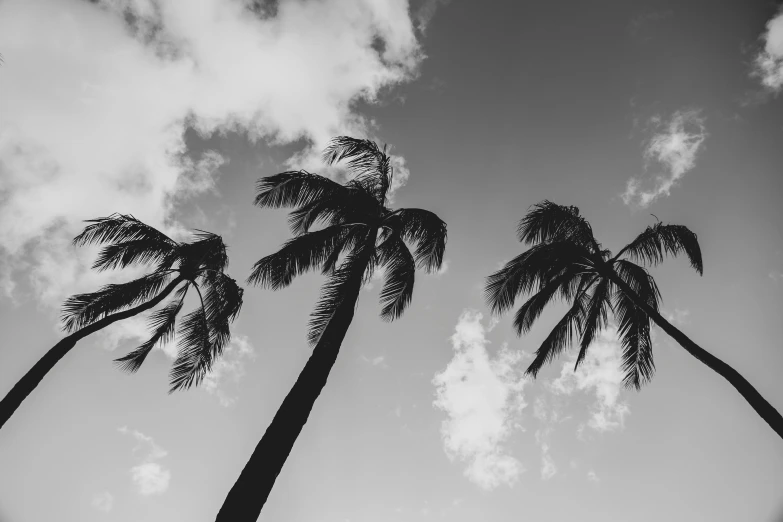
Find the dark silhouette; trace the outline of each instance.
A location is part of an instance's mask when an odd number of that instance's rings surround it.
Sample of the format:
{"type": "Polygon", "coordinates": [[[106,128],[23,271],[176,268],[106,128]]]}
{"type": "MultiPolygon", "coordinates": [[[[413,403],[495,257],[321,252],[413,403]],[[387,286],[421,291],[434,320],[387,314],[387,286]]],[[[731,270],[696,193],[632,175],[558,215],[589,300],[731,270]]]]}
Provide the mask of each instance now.
{"type": "Polygon", "coordinates": [[[399,318],[411,300],[416,267],[434,272],[441,266],[446,242],[446,225],[435,213],[418,209],[389,209],[387,197],[393,174],[391,158],[372,141],[339,136],[324,152],[324,159],[330,165],[347,159],[347,167],[356,176],[344,184],[304,171],[287,172],[259,179],[255,204],[261,207],[295,207],[288,218],[294,236],[279,251],[257,262],[248,281],[276,290],[288,286],[294,277],[312,269],[319,269],[328,277],[310,321],[308,339],[314,347],[312,354],[229,493],[216,518],[220,522],[255,522],[271,490],[329,375],[352,319],[361,288],[378,268],[385,268],[385,280],[380,295],[383,319],[391,320],[399,318]],[[322,229],[310,231],[317,222],[325,225],[322,229]],[[415,245],[413,255],[405,243],[415,245]]]}
{"type": "Polygon", "coordinates": [[[199,299],[197,308],[183,317],[178,329],[179,351],[170,373],[171,392],[199,384],[230,339],[229,326],[241,309],[243,291],[224,271],[228,263],[225,246],[220,236],[198,230],[193,242],[180,243],[129,215],[115,215],[88,221],[89,225],[73,241],[74,245],[105,244],[92,268],[100,271],[126,267],[133,264],[155,265],[153,271],[149,274],[124,284],[110,284],[93,293],[75,295],[67,299],[63,307],[62,317],[65,331],[70,333],[45,354],[10,391],[0,403],[0,428],[50,370],[83,338],[117,321],[128,318],[155,307],[173,293],[174,297],[162,308],[151,314],[149,324],[153,336],[138,348],[115,361],[122,370],[136,372],[154,346],[167,344],[174,336],[176,319],[182,309],[187,292],[192,288],[199,299]]]}
{"type": "Polygon", "coordinates": [[[702,275],[703,269],[701,253],[696,235],[685,226],[659,223],[649,227],[614,256],[595,240],[590,224],[579,214],[579,208],[562,206],[546,201],[533,206],[518,226],[518,238],[532,247],[488,277],[485,294],[494,313],[503,313],[512,307],[519,294],[533,294],[517,311],[514,322],[518,335],[527,332],[549,302],[558,296],[572,305],[538,349],[526,373],[535,377],[544,364],[553,360],[578,336],[580,348],[574,369],[584,360],[588,347],[608,322],[608,312],[612,312],[617,320],[623,351],[622,358],[626,386],[638,389],[652,378],[654,368],[650,330],[652,320],[692,355],[729,381],[779,436],[783,437],[783,417],[734,369],[696,344],[659,313],[660,292],[648,270],[633,261],[654,266],[663,261],[665,255],[685,254],[693,268],[702,275]]]}

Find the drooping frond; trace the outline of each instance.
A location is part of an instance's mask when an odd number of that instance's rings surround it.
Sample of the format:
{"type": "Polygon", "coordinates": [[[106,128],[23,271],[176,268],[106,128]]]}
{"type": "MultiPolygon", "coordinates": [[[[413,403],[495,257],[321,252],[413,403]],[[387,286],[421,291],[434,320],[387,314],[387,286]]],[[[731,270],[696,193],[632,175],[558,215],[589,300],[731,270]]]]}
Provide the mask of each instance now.
{"type": "Polygon", "coordinates": [[[275,290],[288,286],[292,282],[293,278],[304,273],[309,270],[320,268],[332,254],[339,253],[341,242],[351,231],[351,226],[335,225],[321,230],[306,233],[288,240],[280,250],[263,258],[255,263],[252,271],[247,281],[249,284],[260,285],[275,290]]]}
{"type": "Polygon", "coordinates": [[[68,332],[73,332],[90,324],[112,313],[134,306],[150,299],[159,293],[170,278],[170,273],[160,273],[156,272],[126,283],[106,285],[94,293],[79,294],[69,297],[64,304],[61,318],[64,324],[64,329],[68,332]]]}
{"type": "Polygon", "coordinates": [[[360,184],[375,197],[380,204],[384,203],[391,184],[393,173],[390,156],[380,149],[376,143],[370,140],[353,138],[348,136],[340,136],[333,139],[323,152],[323,159],[327,164],[332,165],[341,161],[345,160],[349,169],[356,174],[355,181],[360,184]]]}
{"type": "Polygon", "coordinates": [[[623,349],[622,360],[625,373],[624,382],[625,387],[639,389],[652,378],[655,370],[650,329],[650,320],[646,313],[634,303],[632,299],[623,292],[618,290],[614,296],[614,304],[615,316],[618,320],[618,331],[623,349]]]}
{"type": "Polygon", "coordinates": [[[322,274],[327,275],[333,273],[342,254],[351,252],[366,241],[371,231],[370,226],[363,224],[356,223],[343,225],[345,232],[339,239],[337,243],[325,260],[322,266],[322,274]]]}
{"type": "Polygon", "coordinates": [[[361,246],[346,256],[345,260],[331,274],[322,288],[319,299],[314,310],[311,314],[308,331],[308,342],[315,347],[332,319],[344,302],[352,285],[361,284],[361,280],[357,283],[357,279],[363,279],[364,273],[358,272],[371,256],[361,246]]]}
{"type": "Polygon", "coordinates": [[[415,246],[413,255],[418,266],[430,272],[437,271],[442,265],[447,237],[447,224],[432,212],[426,210],[413,208],[399,209],[395,214],[400,222],[400,236],[406,241],[415,246]]]}
{"type": "Polygon", "coordinates": [[[663,261],[665,254],[676,256],[681,253],[685,253],[689,260],[692,267],[701,275],[703,271],[702,255],[696,234],[691,231],[686,227],[681,225],[668,225],[660,223],[650,226],[635,239],[620,251],[617,258],[624,254],[634,260],[652,265],[656,265],[663,261]]]}
{"type": "Polygon", "coordinates": [[[199,306],[184,317],[178,328],[178,353],[170,372],[170,392],[182,389],[187,389],[194,385],[198,385],[206,373],[211,369],[212,360],[212,352],[210,344],[210,334],[204,307],[199,306]]]}
{"type": "Polygon", "coordinates": [[[92,224],[87,226],[82,232],[73,239],[73,246],[83,246],[89,244],[96,244],[137,241],[146,241],[152,244],[166,244],[173,248],[178,244],[158,230],[140,221],[131,215],[125,215],[116,213],[105,217],[85,221],[92,224]]]}
{"type": "Polygon", "coordinates": [[[295,234],[302,234],[310,231],[311,227],[317,223],[321,223],[328,226],[352,222],[364,222],[370,216],[378,212],[377,204],[374,199],[368,197],[362,192],[355,190],[348,190],[337,197],[319,199],[299,207],[289,213],[288,221],[291,231],[295,234]]]}
{"type": "Polygon", "coordinates": [[[585,313],[584,320],[581,325],[580,332],[581,336],[580,349],[576,359],[574,369],[575,371],[584,360],[587,354],[587,350],[600,332],[605,328],[608,323],[608,309],[611,308],[611,284],[609,279],[603,278],[593,287],[592,294],[589,299],[585,313]]]}
{"type": "Polygon", "coordinates": [[[627,260],[619,260],[614,263],[614,268],[616,272],[623,281],[630,286],[633,291],[645,302],[658,312],[661,298],[661,294],[653,277],[646,269],[627,260]]]}
{"type": "Polygon", "coordinates": [[[580,280],[580,273],[574,270],[569,269],[548,283],[540,290],[529,298],[519,309],[515,315],[513,324],[518,335],[528,332],[534,323],[546,307],[558,293],[565,299],[569,298],[573,284],[580,280]]]}
{"type": "Polygon", "coordinates": [[[224,348],[230,340],[230,325],[238,315],[242,306],[244,290],[237,285],[234,279],[222,273],[209,271],[203,274],[200,279],[200,284],[203,289],[203,304],[210,332],[210,345],[214,358],[222,354],[224,348]]]}
{"type": "Polygon", "coordinates": [[[584,293],[580,293],[575,299],[571,307],[564,316],[553,329],[536,352],[534,359],[526,370],[526,374],[532,375],[535,378],[543,366],[561,354],[572,343],[573,339],[577,336],[582,324],[586,306],[586,299],[584,293]]]}
{"type": "Polygon", "coordinates": [[[302,171],[288,171],[274,175],[263,177],[258,180],[256,185],[257,193],[253,204],[263,208],[298,207],[310,204],[314,201],[326,198],[327,199],[343,194],[346,190],[344,186],[323,176],[302,171]]]}
{"type": "Polygon", "coordinates": [[[593,269],[592,262],[587,258],[588,252],[582,247],[567,241],[549,243],[542,243],[535,245],[520,255],[508,262],[504,267],[487,277],[484,294],[487,301],[493,313],[503,313],[512,307],[517,296],[540,291],[551,281],[567,270],[573,268],[578,272],[591,273],[593,269]]]}
{"type": "Polygon", "coordinates": [[[152,313],[148,325],[153,332],[152,336],[144,343],[124,356],[113,360],[122,371],[133,373],[140,368],[150,351],[157,345],[163,346],[172,340],[174,335],[176,318],[183,306],[185,297],[188,289],[188,285],[182,285],[177,291],[171,302],[164,307],[152,313]]]}
{"type": "Polygon", "coordinates": [[[545,242],[571,241],[588,249],[593,253],[597,253],[601,250],[594,237],[590,224],[581,216],[577,207],[559,205],[547,200],[535,204],[532,208],[520,221],[517,231],[519,240],[527,244],[537,244],[545,242]]]}
{"type": "Polygon", "coordinates": [[[383,288],[380,293],[380,300],[382,307],[381,316],[384,320],[391,321],[400,317],[412,300],[416,266],[414,258],[401,238],[395,234],[382,243],[378,248],[379,252],[379,260],[378,264],[386,269],[383,288]]]}

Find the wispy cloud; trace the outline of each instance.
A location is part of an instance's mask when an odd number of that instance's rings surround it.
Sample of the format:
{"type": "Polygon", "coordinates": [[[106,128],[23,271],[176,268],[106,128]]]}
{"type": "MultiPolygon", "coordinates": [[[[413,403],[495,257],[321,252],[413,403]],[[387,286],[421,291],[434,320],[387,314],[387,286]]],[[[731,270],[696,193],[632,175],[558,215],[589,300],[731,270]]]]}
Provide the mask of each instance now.
{"type": "Polygon", "coordinates": [[[425,32],[436,12],[440,7],[448,5],[452,0],[424,0],[416,13],[417,28],[423,33],[425,32]]]}
{"type": "Polygon", "coordinates": [[[656,198],[669,195],[671,190],[686,173],[694,168],[698,152],[707,136],[703,118],[698,110],[681,110],[674,113],[667,122],[659,116],[653,117],[650,122],[656,130],[645,147],[644,156],[646,164],[644,176],[629,178],[622,199],[626,205],[636,205],[647,208],[656,198]]]}
{"type": "Polygon", "coordinates": [[[664,311],[664,314],[667,320],[672,323],[678,325],[684,325],[688,323],[690,315],[690,311],[686,309],[675,308],[672,312],[664,311]]]}
{"type": "Polygon", "coordinates": [[[537,430],[535,434],[535,438],[541,449],[541,477],[543,480],[547,480],[553,477],[557,472],[557,468],[550,453],[550,445],[548,441],[548,438],[551,428],[545,428],[547,429],[537,430]]]}
{"type": "Polygon", "coordinates": [[[443,422],[441,431],[445,450],[450,459],[458,459],[468,464],[464,472],[467,477],[482,488],[489,490],[503,484],[512,485],[523,470],[521,464],[504,450],[503,445],[514,427],[514,416],[526,406],[523,400],[522,389],[527,381],[516,366],[522,355],[503,346],[497,354],[492,357],[487,350],[486,331],[482,323],[482,314],[466,309],[461,315],[451,340],[454,356],[445,369],[434,377],[433,382],[436,388],[435,406],[447,413],[448,419],[443,422]]]}
{"type": "Polygon", "coordinates": [[[761,37],[765,44],[763,49],[756,55],[751,75],[758,78],[764,88],[768,91],[776,94],[783,90],[783,9],[767,23],[765,32],[761,37]]]}
{"type": "MultiPolygon", "coordinates": [[[[214,395],[222,406],[227,407],[234,405],[239,397],[229,394],[226,390],[227,381],[238,382],[245,375],[245,366],[247,359],[255,359],[255,350],[246,336],[235,334],[219,360],[213,364],[212,369],[205,377],[200,386],[210,394],[214,395]]],[[[168,354],[172,357],[176,354],[168,354]]]]}
{"type": "Polygon", "coordinates": [[[114,501],[114,496],[107,491],[101,493],[94,496],[91,502],[91,506],[95,509],[100,511],[107,512],[111,511],[113,507],[114,501]]]}
{"type": "MultiPolygon", "coordinates": [[[[594,395],[595,399],[590,409],[590,417],[585,426],[599,432],[605,432],[620,429],[624,426],[624,419],[631,412],[628,404],[620,399],[620,394],[623,384],[623,373],[621,361],[622,348],[615,329],[607,329],[590,347],[586,358],[576,371],[573,370],[576,354],[572,354],[562,366],[560,375],[550,383],[549,387],[555,394],[568,395],[580,392],[594,395]]],[[[580,434],[584,429],[584,423],[580,428],[580,434]]]]}
{"type": "Polygon", "coordinates": [[[450,265],[450,260],[448,259],[444,259],[440,268],[436,271],[434,275],[437,277],[440,277],[446,274],[449,269],[450,265]]]}
{"type": "Polygon", "coordinates": [[[145,496],[164,493],[168,489],[172,475],[169,470],[160,465],[157,461],[166,456],[168,452],[154,442],[153,438],[135,430],[130,430],[125,426],[117,429],[121,433],[131,435],[138,443],[134,450],[134,454],[141,462],[130,469],[131,478],[139,493],[145,496]]]}
{"type": "MultiPolygon", "coordinates": [[[[415,78],[422,57],[406,0],[297,0],[279,3],[273,13],[253,14],[249,2],[225,0],[98,0],[6,0],[0,3],[0,44],[5,60],[0,82],[0,183],[4,201],[0,213],[0,253],[16,270],[32,277],[45,301],[57,303],[66,294],[79,289],[85,259],[61,255],[82,220],[117,212],[131,213],[155,226],[178,230],[176,209],[184,199],[211,189],[225,159],[213,151],[194,158],[187,149],[183,133],[190,126],[203,136],[232,131],[281,144],[303,139],[307,145],[296,161],[310,161],[331,136],[340,133],[372,135],[373,123],[354,111],[356,100],[375,101],[380,90],[415,78]]],[[[403,183],[408,171],[398,157],[396,184],[403,183]]]]}
{"type": "Polygon", "coordinates": [[[589,470],[587,473],[587,479],[591,482],[596,483],[600,482],[600,478],[598,476],[593,470],[589,470]]]}

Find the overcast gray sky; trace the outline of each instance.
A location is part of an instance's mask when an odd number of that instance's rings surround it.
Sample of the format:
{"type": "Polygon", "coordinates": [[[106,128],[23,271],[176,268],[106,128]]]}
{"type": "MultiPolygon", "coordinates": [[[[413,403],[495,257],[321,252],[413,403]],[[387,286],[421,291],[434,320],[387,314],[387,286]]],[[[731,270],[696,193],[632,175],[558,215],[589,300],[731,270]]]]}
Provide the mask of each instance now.
{"type": "MultiPolygon", "coordinates": [[[[708,1],[482,2],[460,0],[303,0],[264,2],[254,15],[243,0],[2,0],[0,4],[0,322],[5,340],[0,358],[0,393],[5,393],[58,338],[58,307],[66,295],[134,275],[89,273],[92,250],[76,251],[67,244],[86,219],[118,212],[130,213],[179,237],[194,227],[222,234],[231,251],[230,274],[243,281],[255,260],[273,251],[289,236],[284,212],[252,207],[254,180],[296,166],[323,173],[317,153],[336,134],[368,136],[393,146],[399,173],[394,205],[430,208],[450,225],[445,268],[439,275],[418,277],[412,307],[391,325],[378,319],[377,284],[365,290],[338,362],[259,519],[278,522],[563,521],[779,521],[783,513],[783,444],[734,389],[659,331],[655,333],[656,378],[639,393],[621,389],[616,340],[611,329],[592,346],[588,362],[576,373],[568,355],[547,368],[532,382],[521,377],[527,362],[562,310],[555,306],[524,339],[515,337],[509,317],[493,320],[482,299],[483,278],[524,249],[515,239],[515,225],[531,205],[545,198],[582,209],[603,245],[615,251],[656,219],[686,225],[698,234],[705,258],[702,278],[680,258],[654,268],[666,315],[693,339],[740,371],[776,407],[783,410],[783,209],[783,109],[783,17],[774,2],[741,0],[708,1]]],[[[110,361],[135,346],[145,323],[131,321],[82,342],[45,380],[0,432],[0,521],[135,522],[210,521],[309,355],[305,328],[323,279],[314,273],[278,293],[248,288],[231,348],[200,389],[166,395],[171,353],[155,352],[136,376],[121,374],[110,361]]]]}

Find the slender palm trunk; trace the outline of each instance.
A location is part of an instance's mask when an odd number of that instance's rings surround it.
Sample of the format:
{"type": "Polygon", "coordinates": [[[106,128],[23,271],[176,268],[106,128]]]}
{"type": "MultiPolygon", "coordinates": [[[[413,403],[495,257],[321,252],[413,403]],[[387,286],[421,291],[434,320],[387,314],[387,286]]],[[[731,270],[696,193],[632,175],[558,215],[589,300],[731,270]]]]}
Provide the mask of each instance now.
{"type": "Polygon", "coordinates": [[[651,307],[618,276],[610,269],[606,273],[614,283],[633,300],[636,305],[642,308],[657,325],[680,344],[686,351],[731,383],[754,409],[782,439],[783,437],[783,417],[743,376],[729,365],[705,350],[694,342],[651,307]]]}
{"type": "Polygon", "coordinates": [[[108,326],[113,323],[136,315],[157,305],[182,282],[182,278],[177,278],[168,285],[155,297],[142,305],[107,316],[65,337],[46,353],[14,386],[0,402],[0,429],[4,425],[20,405],[33,391],[50,370],[83,338],[108,326]]]}
{"type": "MultiPolygon", "coordinates": [[[[286,397],[235,483],[229,492],[216,518],[216,522],[256,522],[278,476],[310,414],[315,403],[326,383],[352,319],[361,288],[368,255],[350,282],[345,297],[328,324],[296,382],[286,397]]],[[[372,249],[366,249],[369,255],[372,249]]]]}

